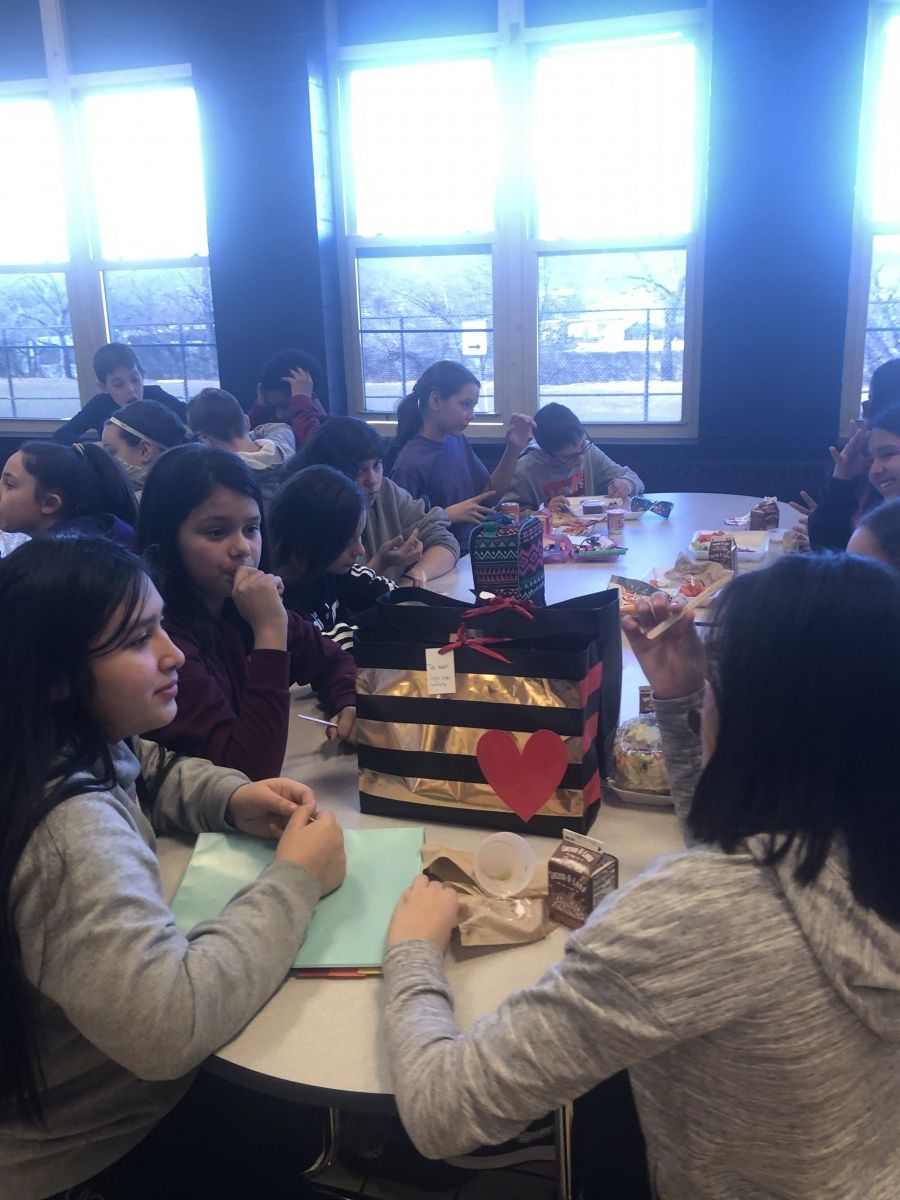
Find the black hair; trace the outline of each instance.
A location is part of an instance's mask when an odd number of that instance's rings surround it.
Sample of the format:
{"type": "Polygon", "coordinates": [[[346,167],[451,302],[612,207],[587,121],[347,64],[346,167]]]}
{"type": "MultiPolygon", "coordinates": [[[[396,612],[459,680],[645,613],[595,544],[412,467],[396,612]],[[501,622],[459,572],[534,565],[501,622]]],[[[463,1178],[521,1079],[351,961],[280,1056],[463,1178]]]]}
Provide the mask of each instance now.
{"type": "Polygon", "coordinates": [[[868,431],[882,430],[900,437],[900,403],[887,406],[879,410],[877,415],[868,422],[868,431]]]}
{"type": "MultiPolygon", "coordinates": [[[[150,471],[143,491],[136,530],[136,546],[152,569],[154,579],[163,597],[167,613],[185,622],[197,637],[206,653],[217,644],[217,625],[198,598],[185,568],[178,545],[179,530],[193,510],[204,503],[219,486],[255,501],[260,510],[262,550],[259,569],[268,570],[267,545],[262,497],[253,472],[239,457],[230,451],[199,443],[191,443],[167,451],[156,460],[150,471]]],[[[242,630],[251,647],[250,627],[243,623],[242,630]]]]}
{"type": "Polygon", "coordinates": [[[290,395],[290,384],[283,378],[296,368],[302,368],[312,377],[313,393],[322,402],[326,390],[324,384],[324,373],[321,365],[315,357],[301,349],[286,349],[278,352],[267,359],[260,370],[259,383],[264,391],[275,391],[283,393],[286,397],[290,395]]]}
{"type": "Polygon", "coordinates": [[[21,447],[24,467],[35,478],[39,493],[58,493],[62,502],[57,514],[59,520],[77,517],[100,517],[112,515],[133,527],[136,519],[137,508],[132,487],[123,471],[109,454],[97,443],[75,443],[71,446],[45,441],[27,441],[21,447]]]}
{"type": "Polygon", "coordinates": [[[896,871],[895,848],[900,841],[900,761],[891,751],[900,696],[900,575],[873,559],[844,555],[786,556],[768,568],[736,578],[721,595],[707,647],[720,724],[715,748],[699,780],[687,822],[694,837],[733,853],[751,836],[762,835],[767,844],[765,863],[776,863],[792,850],[796,852],[795,878],[802,885],[816,880],[834,843],[846,844],[851,888],[856,901],[890,921],[900,921],[900,876],[896,871]]]}
{"type": "Polygon", "coordinates": [[[327,465],[311,466],[299,471],[282,484],[271,501],[268,516],[272,542],[272,558],[276,569],[288,585],[319,578],[327,572],[327,568],[348,546],[367,507],[365,496],[356,483],[339,470],[327,465]]]}
{"type": "Polygon", "coordinates": [[[128,345],[121,343],[109,343],[100,347],[93,356],[93,367],[98,381],[104,386],[109,375],[121,368],[142,370],[140,363],[133,349],[128,345]]]}
{"type": "MultiPolygon", "coordinates": [[[[130,403],[117,410],[110,419],[123,422],[143,437],[155,442],[164,449],[183,444],[193,438],[185,424],[168,408],[156,400],[139,400],[130,403]]],[[[128,445],[135,447],[139,446],[141,438],[116,425],[120,435],[128,445]]]]}
{"type": "Polygon", "coordinates": [[[900,402],[900,358],[895,358],[880,364],[873,373],[870,380],[868,397],[870,418],[873,418],[884,409],[900,402]]]}
{"type": "Polygon", "coordinates": [[[355,481],[363,462],[370,460],[384,460],[386,449],[383,439],[367,422],[358,418],[343,416],[333,416],[319,428],[307,444],[288,460],[282,469],[281,479],[285,479],[305,468],[316,465],[327,465],[340,471],[349,478],[355,481]]]}
{"type": "Polygon", "coordinates": [[[535,416],[534,437],[541,449],[551,454],[563,447],[582,440],[584,436],[584,429],[579,419],[573,411],[566,406],[556,402],[551,402],[539,408],[535,416]]]}
{"type": "Polygon", "coordinates": [[[878,544],[885,557],[895,569],[900,570],[900,497],[885,502],[872,509],[863,516],[856,528],[866,528],[878,544]]]}
{"type": "Polygon", "coordinates": [[[202,434],[220,441],[230,443],[241,439],[246,434],[245,415],[238,400],[232,393],[220,388],[210,387],[203,389],[188,402],[187,417],[191,429],[197,434],[202,434]]]}
{"type": "Polygon", "coordinates": [[[90,658],[117,649],[126,638],[149,585],[138,557],[106,538],[72,537],[31,540],[0,561],[0,639],[3,645],[8,685],[0,694],[0,904],[0,1099],[15,1106],[23,1120],[41,1122],[43,1073],[38,1055],[35,992],[24,976],[11,905],[11,883],[24,849],[36,828],[52,809],[75,794],[109,789],[116,779],[107,742],[91,712],[90,658]]]}
{"type": "Polygon", "coordinates": [[[412,437],[417,435],[422,427],[430,395],[435,391],[443,399],[447,399],[471,383],[480,389],[480,381],[469,369],[459,363],[448,360],[441,360],[428,367],[416,382],[412,390],[400,403],[397,409],[397,433],[392,445],[396,454],[412,437]]]}

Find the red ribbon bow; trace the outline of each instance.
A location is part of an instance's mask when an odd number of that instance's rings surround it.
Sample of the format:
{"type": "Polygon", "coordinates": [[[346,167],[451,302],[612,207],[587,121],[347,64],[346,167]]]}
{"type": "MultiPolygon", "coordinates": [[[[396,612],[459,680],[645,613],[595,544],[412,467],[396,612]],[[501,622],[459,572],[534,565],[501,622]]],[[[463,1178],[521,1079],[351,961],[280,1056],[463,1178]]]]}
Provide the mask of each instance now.
{"type": "Polygon", "coordinates": [[[512,641],[511,637],[488,637],[479,633],[475,634],[466,627],[465,621],[504,610],[516,611],[530,619],[534,619],[531,602],[517,600],[513,598],[496,598],[488,603],[462,612],[460,624],[455,635],[456,640],[439,649],[439,653],[443,654],[459,648],[469,648],[504,662],[511,662],[506,656],[491,648],[492,645],[512,641]]]}

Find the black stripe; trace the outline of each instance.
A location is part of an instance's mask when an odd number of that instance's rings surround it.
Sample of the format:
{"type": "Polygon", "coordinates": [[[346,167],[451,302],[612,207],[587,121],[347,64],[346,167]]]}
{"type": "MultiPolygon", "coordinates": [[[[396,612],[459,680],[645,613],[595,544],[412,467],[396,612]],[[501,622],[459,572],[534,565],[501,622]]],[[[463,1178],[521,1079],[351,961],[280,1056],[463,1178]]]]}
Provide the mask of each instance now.
{"type": "Polygon", "coordinates": [[[384,798],[360,790],[360,808],[362,812],[430,824],[446,823],[509,831],[527,835],[547,836],[560,839],[565,828],[584,833],[588,832],[601,806],[599,800],[582,815],[567,815],[557,816],[537,815],[526,823],[511,811],[494,812],[463,805],[425,805],[384,798]]]}
{"type": "MultiPolygon", "coordinates": [[[[540,729],[548,729],[564,736],[582,736],[586,714],[576,709],[444,699],[440,697],[398,697],[357,695],[357,718],[391,723],[513,730],[530,733],[540,729]]],[[[600,700],[594,704],[595,711],[600,700]]]]}
{"type": "MultiPolygon", "coordinates": [[[[358,744],[358,767],[404,778],[418,778],[475,783],[487,782],[475,756],[446,754],[432,752],[395,750],[358,744]]],[[[593,745],[582,762],[569,764],[558,786],[570,790],[579,790],[588,782],[597,769],[597,756],[593,745]]]]}

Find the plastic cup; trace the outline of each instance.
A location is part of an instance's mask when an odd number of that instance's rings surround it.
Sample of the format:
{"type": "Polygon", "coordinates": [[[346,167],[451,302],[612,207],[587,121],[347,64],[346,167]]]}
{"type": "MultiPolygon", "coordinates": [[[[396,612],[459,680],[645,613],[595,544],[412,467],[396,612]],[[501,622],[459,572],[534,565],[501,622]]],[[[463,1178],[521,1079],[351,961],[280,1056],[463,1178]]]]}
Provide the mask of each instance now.
{"type": "Polygon", "coordinates": [[[535,867],[535,855],[526,840],[517,834],[503,832],[490,835],[481,842],[474,856],[474,872],[476,880],[484,892],[497,897],[512,897],[520,894],[531,882],[535,867]]]}
{"type": "Polygon", "coordinates": [[[608,533],[611,538],[623,535],[624,531],[625,513],[623,509],[619,508],[609,508],[606,514],[608,533]]]}

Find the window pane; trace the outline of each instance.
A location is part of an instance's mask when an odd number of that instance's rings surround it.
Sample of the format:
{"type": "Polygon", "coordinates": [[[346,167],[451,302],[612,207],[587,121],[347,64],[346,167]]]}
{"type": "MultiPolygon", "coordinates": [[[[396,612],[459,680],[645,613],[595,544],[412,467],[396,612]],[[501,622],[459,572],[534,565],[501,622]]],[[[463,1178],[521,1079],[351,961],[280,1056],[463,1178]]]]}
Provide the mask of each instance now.
{"type": "Polygon", "coordinates": [[[885,35],[885,50],[880,84],[873,151],[872,216],[875,221],[900,222],[900,160],[897,153],[897,146],[900,139],[900,16],[895,16],[887,23],[885,35]]]}
{"type": "Polygon", "coordinates": [[[681,420],[686,254],[685,250],[542,256],[539,261],[539,404],[556,400],[569,405],[585,422],[669,422],[681,420]]]}
{"type": "Polygon", "coordinates": [[[864,374],[866,395],[872,372],[882,363],[891,358],[900,357],[900,235],[876,236],[873,240],[872,265],[866,333],[864,374]]]}
{"type": "Polygon", "coordinates": [[[493,339],[491,257],[487,254],[427,256],[361,257],[357,263],[362,361],[366,410],[393,411],[421,374],[432,363],[443,358],[462,362],[483,381],[477,412],[493,413],[493,339]]]}
{"type": "Polygon", "coordinates": [[[467,60],[356,70],[350,74],[350,132],[357,234],[363,235],[435,236],[490,231],[494,225],[494,181],[498,152],[492,64],[487,60],[467,60]]]}
{"type": "Polygon", "coordinates": [[[65,278],[62,273],[0,274],[0,418],[68,418],[78,410],[80,405],[65,278]]]}
{"type": "Polygon", "coordinates": [[[45,98],[0,101],[0,248],[0,262],[8,265],[65,262],[68,258],[62,163],[59,140],[50,102],[45,98]]]}
{"type": "Polygon", "coordinates": [[[124,342],[134,346],[147,377],[182,399],[187,399],[205,386],[218,386],[218,368],[215,343],[215,333],[208,270],[200,267],[106,271],[104,278],[111,340],[124,342]]]}
{"type": "Polygon", "coordinates": [[[565,49],[543,56],[536,64],[532,145],[537,194],[537,230],[541,239],[681,235],[692,228],[695,161],[695,47],[678,40],[640,40],[565,49]]]}
{"type": "Polygon", "coordinates": [[[184,87],[124,92],[104,92],[85,96],[83,109],[88,159],[101,256],[107,259],[135,259],[176,258],[207,254],[205,208],[198,115],[193,89],[184,87]]]}

